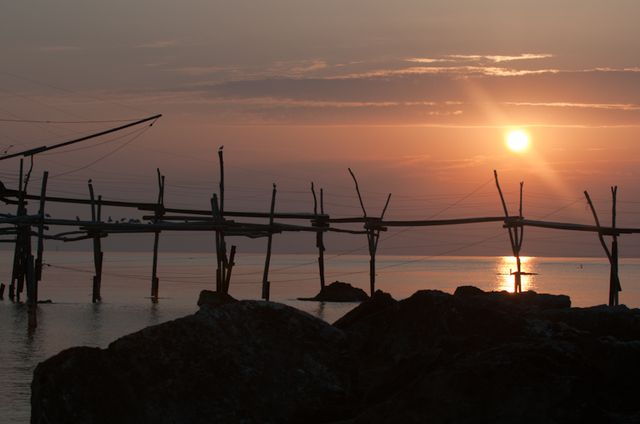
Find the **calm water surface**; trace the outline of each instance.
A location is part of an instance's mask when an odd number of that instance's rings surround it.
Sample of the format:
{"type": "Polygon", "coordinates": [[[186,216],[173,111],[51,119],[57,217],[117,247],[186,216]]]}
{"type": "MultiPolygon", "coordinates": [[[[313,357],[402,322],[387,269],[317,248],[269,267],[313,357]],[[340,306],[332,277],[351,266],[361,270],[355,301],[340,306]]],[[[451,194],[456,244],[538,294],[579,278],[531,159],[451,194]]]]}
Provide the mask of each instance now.
{"type": "MultiPolygon", "coordinates": [[[[154,304],[149,301],[151,257],[150,253],[108,253],[105,258],[101,304],[91,304],[92,261],[90,252],[47,252],[45,261],[51,265],[45,268],[40,290],[40,299],[51,299],[54,303],[40,305],[38,309],[39,326],[33,335],[27,334],[26,306],[0,300],[0,423],[24,423],[29,421],[30,382],[33,370],[38,363],[68,347],[82,345],[105,347],[116,338],[137,330],[195,312],[198,293],[204,288],[213,288],[214,255],[208,254],[161,253],[159,268],[161,302],[154,304]]],[[[486,290],[513,290],[513,277],[508,273],[516,268],[512,258],[494,257],[445,257],[431,258],[380,256],[377,262],[377,287],[399,299],[407,297],[420,289],[436,289],[451,292],[459,285],[475,285],[486,290]]],[[[523,277],[523,290],[570,295],[574,306],[587,306],[605,303],[608,298],[609,267],[606,260],[587,258],[533,258],[524,258],[523,270],[539,274],[523,277]]],[[[308,297],[316,294],[319,286],[315,255],[273,255],[271,299],[304,310],[331,323],[356,305],[352,304],[330,304],[297,301],[296,297],[308,297]]],[[[238,256],[230,291],[234,297],[245,299],[259,299],[264,255],[244,255],[238,256]]],[[[344,280],[368,291],[368,256],[341,256],[327,261],[327,281],[344,280]]],[[[622,302],[631,307],[640,307],[640,259],[621,260],[622,302]]],[[[12,254],[4,252],[0,256],[0,266],[8,276],[12,254]]]]}

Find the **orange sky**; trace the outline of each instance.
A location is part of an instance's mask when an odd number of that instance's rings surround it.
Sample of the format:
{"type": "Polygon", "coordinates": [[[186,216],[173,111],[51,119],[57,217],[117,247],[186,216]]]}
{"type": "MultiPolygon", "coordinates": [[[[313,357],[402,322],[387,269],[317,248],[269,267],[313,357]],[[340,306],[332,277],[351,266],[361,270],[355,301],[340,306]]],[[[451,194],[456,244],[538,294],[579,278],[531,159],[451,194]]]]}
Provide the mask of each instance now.
{"type": "MultiPolygon", "coordinates": [[[[144,196],[154,200],[156,165],[168,176],[166,201],[178,207],[205,207],[218,178],[214,152],[224,143],[228,163],[229,207],[266,210],[272,181],[280,186],[279,209],[310,209],[309,181],[326,187],[328,212],[341,216],[360,212],[346,167],[356,170],[371,209],[381,208],[386,192],[394,193],[388,216],[397,219],[501,214],[501,210],[491,178],[493,169],[498,169],[509,197],[515,201],[518,181],[526,181],[525,214],[530,218],[592,222],[581,198],[583,189],[591,191],[605,220],[610,207],[608,187],[620,185],[620,225],[640,226],[640,191],[637,187],[640,123],[640,34],[634,21],[640,9],[636,1],[619,1],[613,5],[597,1],[532,2],[477,1],[323,2],[315,4],[290,0],[259,2],[158,2],[111,2],[97,6],[76,0],[35,7],[16,3],[4,6],[0,18],[0,144],[10,152],[60,141],[116,124],[112,123],[81,124],[68,122],[138,118],[160,112],[165,116],[149,131],[126,133],[106,144],[91,143],[84,149],[37,157],[33,175],[51,171],[51,193],[84,196],[88,177],[105,197],[131,199],[144,196]],[[531,136],[531,150],[517,155],[504,148],[504,133],[511,127],[525,128],[531,136]],[[19,123],[6,120],[59,121],[52,123],[19,123]]],[[[444,239],[462,245],[489,237],[500,229],[484,226],[413,234],[403,246],[401,235],[389,241],[387,253],[405,253],[413,245],[417,253],[442,253],[444,239]]],[[[534,254],[600,254],[596,238],[537,231],[524,244],[534,254]]],[[[460,250],[460,254],[508,253],[506,241],[501,239],[460,250]]],[[[6,185],[15,185],[17,161],[1,162],[0,176],[6,185]]],[[[622,253],[636,257],[640,243],[630,239],[622,253]]],[[[299,250],[301,241],[280,244],[282,250],[299,250]]]]}

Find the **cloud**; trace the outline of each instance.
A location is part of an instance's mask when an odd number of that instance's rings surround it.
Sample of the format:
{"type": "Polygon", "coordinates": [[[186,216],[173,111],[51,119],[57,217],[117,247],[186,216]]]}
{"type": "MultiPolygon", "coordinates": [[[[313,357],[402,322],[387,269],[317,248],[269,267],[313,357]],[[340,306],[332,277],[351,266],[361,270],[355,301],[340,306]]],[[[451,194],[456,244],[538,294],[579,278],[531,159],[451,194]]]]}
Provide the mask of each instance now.
{"type": "Polygon", "coordinates": [[[39,49],[42,51],[51,53],[68,52],[77,51],[82,50],[82,48],[78,46],[70,45],[56,45],[54,46],[41,46],[39,49]]]}
{"type": "MultiPolygon", "coordinates": [[[[188,66],[169,69],[167,70],[175,73],[191,77],[206,76],[212,76],[218,74],[222,74],[227,77],[227,80],[249,80],[269,78],[299,78],[315,74],[331,67],[324,60],[316,59],[311,60],[289,61],[277,61],[265,66],[252,66],[228,65],[222,66],[214,65],[188,66]]],[[[343,67],[344,63],[336,66],[343,67]]]]}
{"type": "Polygon", "coordinates": [[[449,55],[448,57],[452,59],[463,60],[476,61],[480,61],[487,60],[495,63],[510,62],[514,61],[531,60],[551,58],[555,56],[551,54],[539,53],[523,53],[525,54],[513,55],[449,55]]]}
{"type": "Polygon", "coordinates": [[[593,109],[615,110],[626,111],[640,111],[640,104],[633,104],[597,103],[583,103],[561,102],[540,102],[536,103],[532,102],[505,102],[506,105],[520,106],[550,107],[563,108],[593,109]]]}
{"type": "Polygon", "coordinates": [[[158,40],[156,41],[148,42],[135,45],[133,48],[140,49],[159,49],[177,46],[179,44],[177,40],[158,40]]]}
{"type": "Polygon", "coordinates": [[[163,70],[171,72],[184,81],[178,89],[170,90],[180,94],[166,98],[169,103],[209,105],[216,115],[237,123],[253,122],[295,125],[333,124],[338,125],[416,125],[450,127],[500,127],[516,125],[592,128],[601,127],[640,126],[640,68],[619,68],[564,69],[530,64],[525,68],[517,66],[519,62],[554,57],[544,53],[524,53],[516,55],[456,55],[379,60],[374,62],[344,61],[333,64],[321,58],[272,62],[262,66],[189,66],[163,70]]]}
{"type": "Polygon", "coordinates": [[[529,60],[536,60],[552,58],[554,55],[546,53],[522,53],[524,54],[512,55],[490,55],[468,54],[457,54],[447,55],[443,57],[413,57],[405,59],[406,62],[419,63],[436,63],[449,62],[453,63],[470,62],[474,62],[479,64],[485,62],[499,63],[529,60]]]}
{"type": "Polygon", "coordinates": [[[534,74],[555,73],[562,72],[558,69],[545,69],[527,70],[490,66],[413,66],[400,69],[383,69],[366,72],[349,74],[332,77],[334,79],[374,78],[384,78],[392,76],[404,75],[453,74],[465,76],[481,75],[494,76],[517,76],[534,74]]]}
{"type": "Polygon", "coordinates": [[[440,58],[441,59],[433,58],[423,58],[416,57],[412,58],[408,58],[404,60],[408,62],[419,63],[438,63],[450,61],[448,59],[444,59],[440,58]]]}

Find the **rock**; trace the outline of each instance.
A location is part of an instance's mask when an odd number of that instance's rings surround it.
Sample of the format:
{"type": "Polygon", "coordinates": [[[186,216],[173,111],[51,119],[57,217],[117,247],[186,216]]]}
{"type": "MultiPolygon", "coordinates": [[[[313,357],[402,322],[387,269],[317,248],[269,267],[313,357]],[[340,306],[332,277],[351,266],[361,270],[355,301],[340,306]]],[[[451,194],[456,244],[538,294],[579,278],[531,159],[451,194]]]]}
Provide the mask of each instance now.
{"type": "Polygon", "coordinates": [[[622,341],[640,340],[640,310],[636,309],[630,309],[623,305],[612,307],[603,305],[585,308],[577,308],[561,310],[552,310],[543,312],[540,317],[555,323],[563,323],[578,330],[600,337],[614,337],[622,341]]]}
{"type": "Polygon", "coordinates": [[[194,315],[148,328],[115,341],[105,350],[83,347],[68,349],[38,365],[32,384],[32,423],[64,423],[73,422],[96,423],[258,423],[321,422],[341,419],[349,412],[352,369],[344,333],[307,314],[283,305],[256,301],[241,301],[213,307],[205,305],[194,315]]]}
{"type": "Polygon", "coordinates": [[[377,290],[369,300],[363,302],[336,321],[333,325],[340,329],[345,329],[353,326],[361,320],[381,312],[390,307],[392,307],[398,303],[391,295],[380,290],[377,290]]]}
{"type": "Polygon", "coordinates": [[[299,298],[299,300],[334,302],[360,302],[369,299],[369,296],[362,289],[354,287],[347,283],[336,281],[321,289],[319,294],[312,298],[299,298]]]}
{"type": "Polygon", "coordinates": [[[622,307],[569,308],[570,298],[528,292],[516,295],[504,292],[485,292],[474,287],[460,287],[454,295],[425,289],[399,302],[380,290],[331,326],[291,308],[271,303],[242,301],[211,306],[203,303],[198,314],[149,328],[117,340],[105,350],[84,347],[67,350],[37,366],[32,386],[32,423],[90,422],[155,423],[253,422],[432,423],[578,423],[587,422],[620,423],[640,422],[639,388],[640,374],[640,311],[622,307]]]}
{"type": "Polygon", "coordinates": [[[482,290],[474,286],[458,286],[454,292],[454,296],[465,297],[469,297],[483,295],[487,293],[482,290]]]}
{"type": "Polygon", "coordinates": [[[215,291],[207,290],[202,290],[199,295],[197,305],[200,306],[205,305],[209,307],[215,307],[220,306],[225,304],[237,302],[237,300],[228,294],[215,291]]]}
{"type": "Polygon", "coordinates": [[[455,289],[454,296],[466,299],[471,299],[475,302],[500,302],[503,307],[512,307],[524,310],[537,310],[558,309],[571,308],[571,303],[570,298],[565,295],[561,295],[539,294],[534,291],[528,291],[520,293],[513,293],[505,291],[496,291],[486,292],[474,286],[462,286],[455,289]]]}
{"type": "MultiPolygon", "coordinates": [[[[359,385],[356,389],[363,405],[352,423],[463,423],[492,422],[497,423],[634,422],[640,415],[640,408],[632,397],[638,395],[637,382],[640,378],[640,370],[635,364],[640,356],[640,338],[624,341],[609,337],[604,339],[588,331],[585,323],[580,330],[573,328],[565,316],[573,317],[573,310],[565,307],[569,300],[531,292],[521,295],[493,292],[486,293],[474,288],[462,288],[453,296],[437,291],[423,290],[396,304],[343,326],[348,335],[358,366],[359,385]]],[[[631,316],[621,319],[629,324],[632,320],[631,316]]]]}

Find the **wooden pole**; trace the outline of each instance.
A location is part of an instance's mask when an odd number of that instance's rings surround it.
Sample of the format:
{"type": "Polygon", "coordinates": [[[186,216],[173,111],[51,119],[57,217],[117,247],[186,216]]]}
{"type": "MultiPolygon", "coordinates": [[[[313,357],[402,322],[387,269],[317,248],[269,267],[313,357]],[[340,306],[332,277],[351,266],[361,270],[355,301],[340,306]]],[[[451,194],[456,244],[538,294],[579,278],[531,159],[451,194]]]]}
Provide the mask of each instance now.
{"type": "Polygon", "coordinates": [[[375,259],[381,227],[380,223],[383,219],[389,204],[391,194],[388,195],[387,199],[380,218],[378,219],[368,219],[367,214],[359,188],[359,185],[356,177],[352,170],[349,167],[348,170],[354,182],[356,191],[363,213],[363,217],[365,224],[365,228],[367,236],[368,245],[368,249],[370,257],[370,265],[369,269],[370,279],[370,294],[372,297],[375,292],[376,276],[375,277],[376,259],[375,259]]]}
{"type": "MultiPolygon", "coordinates": [[[[515,277],[515,283],[516,289],[514,290],[518,293],[522,293],[522,271],[520,251],[523,243],[524,227],[522,224],[514,228],[516,245],[516,263],[517,269],[515,277]]],[[[520,182],[519,201],[519,216],[522,217],[523,215],[523,190],[524,182],[520,182]]]]}
{"type": "Polygon", "coordinates": [[[35,299],[35,303],[37,304],[38,298],[38,290],[39,282],[42,278],[43,255],[44,251],[44,235],[45,203],[48,175],[48,171],[44,171],[41,187],[41,199],[39,207],[38,239],[37,246],[37,256],[35,262],[35,270],[33,295],[35,299]]]}
{"type": "MultiPolygon", "coordinates": [[[[216,228],[215,233],[215,246],[217,266],[216,271],[216,291],[222,293],[224,289],[224,262],[222,258],[223,254],[226,255],[224,244],[224,241],[221,234],[222,230],[216,228]]],[[[217,193],[214,193],[211,200],[212,215],[215,223],[222,223],[223,220],[220,214],[218,199],[217,193]]]]}
{"type": "MultiPolygon", "coordinates": [[[[21,248],[21,267],[17,287],[17,300],[20,301],[20,296],[24,290],[25,283],[29,284],[29,277],[33,275],[33,262],[28,262],[33,259],[31,241],[31,222],[20,226],[20,231],[22,239],[21,248]]],[[[33,157],[30,157],[30,166],[25,176],[21,192],[19,202],[22,206],[21,216],[27,215],[25,196],[34,164],[33,157]]]]}
{"type": "Polygon", "coordinates": [[[262,284],[262,298],[269,301],[270,297],[270,283],[268,277],[271,256],[272,244],[273,232],[271,228],[273,224],[274,218],[273,216],[275,208],[276,190],[276,184],[273,184],[272,197],[271,202],[269,224],[270,228],[268,236],[267,249],[264,268],[262,284]]]}
{"type": "Polygon", "coordinates": [[[220,211],[222,218],[224,215],[224,196],[225,192],[224,183],[224,168],[223,147],[225,146],[220,146],[218,152],[219,161],[220,179],[219,183],[220,195],[220,204],[219,202],[220,211]]]}
{"type": "MultiPolygon", "coordinates": [[[[16,225],[16,232],[17,230],[16,240],[14,248],[14,257],[11,281],[9,287],[9,297],[11,301],[19,300],[16,283],[20,277],[21,270],[23,269],[22,264],[23,233],[20,225],[16,225]]],[[[21,158],[19,168],[19,181],[18,188],[19,192],[17,210],[16,215],[19,217],[23,215],[24,205],[23,180],[23,160],[21,158]]]]}
{"type": "Polygon", "coordinates": [[[361,195],[356,177],[352,170],[348,167],[348,172],[349,172],[354,182],[356,191],[363,214],[363,218],[365,219],[366,235],[367,233],[368,250],[370,257],[369,269],[370,279],[370,294],[373,295],[375,288],[375,259],[374,236],[374,232],[373,228],[368,225],[367,215],[361,195]]]}
{"type": "MultiPolygon", "coordinates": [[[[521,268],[521,263],[520,252],[522,244],[522,240],[524,227],[520,224],[514,228],[510,226],[507,227],[512,252],[516,260],[516,264],[517,268],[515,273],[513,273],[514,277],[514,293],[520,293],[522,289],[521,280],[522,273],[521,268]]],[[[505,215],[505,219],[507,222],[510,218],[507,205],[500,185],[498,175],[496,170],[494,170],[494,177],[496,185],[501,201],[505,215]]],[[[520,218],[522,217],[523,182],[520,182],[520,218]]]]}
{"type": "MultiPolygon", "coordinates": [[[[101,282],[102,276],[103,254],[101,247],[101,239],[100,234],[96,231],[92,231],[93,254],[94,262],[94,269],[95,273],[92,280],[92,303],[97,303],[101,301],[101,282]]],[[[97,223],[101,221],[101,196],[98,197],[98,203],[96,204],[94,191],[92,183],[90,179],[88,182],[89,191],[91,202],[91,216],[92,222],[97,223]]]]}
{"type": "MultiPolygon", "coordinates": [[[[230,261],[227,257],[225,235],[224,230],[216,230],[216,256],[217,260],[216,281],[216,291],[225,293],[228,290],[227,283],[230,277],[226,276],[230,267],[230,261]]],[[[214,194],[212,201],[212,211],[214,215],[214,220],[220,223],[224,223],[224,197],[225,193],[224,174],[224,164],[223,145],[218,148],[219,169],[220,173],[219,188],[219,198],[214,194]]]]}
{"type": "Polygon", "coordinates": [[[232,245],[230,251],[229,260],[228,260],[226,277],[224,287],[224,293],[228,293],[229,290],[232,271],[235,264],[234,260],[235,260],[236,249],[236,245],[232,245]]]}
{"type": "Polygon", "coordinates": [[[161,113],[153,116],[138,120],[134,122],[123,125],[86,136],[49,146],[42,146],[24,151],[14,153],[6,155],[0,156],[0,161],[19,156],[29,157],[33,158],[36,154],[59,148],[64,147],[84,141],[115,132],[150,121],[154,121],[162,117],[161,113]]]}
{"type": "Polygon", "coordinates": [[[363,202],[356,177],[352,170],[349,167],[348,170],[354,182],[359,201],[363,212],[363,217],[366,218],[367,216],[366,210],[363,202]]]}
{"type": "MultiPolygon", "coordinates": [[[[159,296],[159,279],[157,275],[158,256],[158,252],[160,231],[155,231],[154,236],[153,257],[152,264],[151,299],[153,303],[157,303],[159,296]]],[[[164,196],[165,178],[157,167],[158,190],[157,207],[154,214],[154,223],[157,223],[161,219],[164,214],[164,196]]]]}
{"type": "MultiPolygon", "coordinates": [[[[380,223],[376,227],[369,230],[368,238],[369,242],[370,256],[370,296],[373,296],[375,292],[376,274],[375,276],[376,268],[376,256],[380,233],[380,223]]],[[[385,205],[381,214],[380,221],[382,221],[387,210],[391,196],[389,192],[385,205]]]]}
{"type": "MultiPolygon", "coordinates": [[[[319,257],[318,259],[321,284],[321,288],[322,287],[326,286],[325,273],[324,253],[326,249],[324,242],[324,232],[320,232],[318,241],[319,257]]],[[[324,199],[323,190],[321,187],[320,192],[320,211],[323,216],[325,215],[324,208],[324,199]]],[[[323,220],[323,226],[328,228],[327,222],[323,220]]]]}
{"type": "MultiPolygon", "coordinates": [[[[324,231],[316,231],[316,246],[318,249],[318,262],[320,282],[321,291],[325,286],[324,257],[324,252],[325,248],[323,239],[324,231]]],[[[313,181],[311,184],[311,189],[314,203],[313,210],[314,215],[317,216],[318,212],[318,204],[315,190],[313,181]]],[[[316,218],[313,222],[313,226],[318,227],[326,227],[326,221],[320,221],[316,218]]],[[[323,211],[323,189],[320,190],[321,196],[321,208],[323,211]]],[[[324,215],[324,212],[321,213],[324,215]]]]}
{"type": "MultiPolygon", "coordinates": [[[[610,251],[604,239],[603,232],[598,230],[598,238],[610,264],[609,300],[609,306],[614,306],[618,304],[618,292],[621,290],[618,275],[618,253],[617,238],[614,227],[612,227],[613,241],[611,250],[610,251]]],[[[601,228],[600,222],[595,208],[588,192],[585,189],[584,194],[593,216],[597,227],[600,230],[601,228]]],[[[617,187],[612,187],[613,206],[612,211],[612,223],[615,227],[616,221],[617,187]]]]}
{"type": "MultiPolygon", "coordinates": [[[[612,237],[610,281],[610,305],[615,306],[619,304],[619,292],[622,290],[619,278],[619,268],[618,245],[618,237],[614,234],[612,237]]],[[[615,231],[616,227],[617,209],[617,186],[611,187],[612,199],[612,227],[615,231]]]]}

